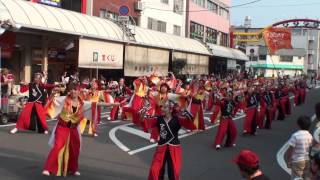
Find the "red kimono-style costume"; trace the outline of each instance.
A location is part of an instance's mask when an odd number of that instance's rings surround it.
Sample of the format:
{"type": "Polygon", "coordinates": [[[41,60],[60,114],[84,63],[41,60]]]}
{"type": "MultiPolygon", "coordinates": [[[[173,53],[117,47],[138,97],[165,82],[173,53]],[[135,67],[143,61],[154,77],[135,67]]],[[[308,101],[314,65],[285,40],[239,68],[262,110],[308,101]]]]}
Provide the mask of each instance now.
{"type": "Polygon", "coordinates": [[[180,176],[182,156],[182,152],[179,139],[178,137],[178,133],[181,127],[182,126],[188,129],[192,130],[196,129],[193,123],[189,119],[182,117],[173,117],[170,121],[165,121],[164,116],[158,116],[160,117],[146,118],[144,121],[146,127],[150,128],[157,127],[159,131],[160,137],[156,151],[153,158],[149,174],[148,180],[160,180],[164,179],[165,164],[168,164],[168,173],[169,179],[174,180],[179,180],[180,176]]]}
{"type": "Polygon", "coordinates": [[[267,129],[271,129],[271,125],[273,120],[275,116],[276,110],[276,106],[274,106],[274,102],[273,93],[272,95],[271,91],[266,91],[261,94],[260,105],[260,109],[258,121],[258,126],[261,130],[263,128],[267,129]],[[264,120],[266,119],[265,126],[264,124],[264,120]]]}
{"type": "Polygon", "coordinates": [[[247,98],[247,107],[245,111],[246,114],[243,126],[243,133],[246,134],[255,135],[257,126],[257,122],[259,117],[259,113],[258,112],[260,104],[260,97],[258,93],[250,93],[252,94],[248,94],[246,100],[247,98]]]}
{"type": "Polygon", "coordinates": [[[144,105],[144,98],[146,97],[148,88],[146,84],[140,79],[137,79],[133,82],[134,86],[134,95],[132,96],[130,101],[129,104],[123,107],[123,113],[122,117],[127,119],[132,120],[133,123],[139,126],[141,125],[140,122],[139,117],[137,114],[139,111],[144,105]]]}
{"type": "Polygon", "coordinates": [[[22,111],[18,119],[16,124],[16,128],[19,130],[30,130],[35,131],[36,129],[39,133],[43,133],[43,132],[48,130],[48,127],[46,121],[46,115],[45,111],[44,106],[46,102],[46,94],[44,89],[47,88],[51,88],[55,87],[53,85],[49,85],[30,83],[29,86],[29,96],[28,101],[22,111]]]}
{"type": "Polygon", "coordinates": [[[212,94],[213,104],[213,112],[211,116],[210,117],[211,123],[213,123],[213,124],[217,122],[220,117],[221,113],[221,107],[222,103],[221,98],[222,100],[222,94],[219,93],[219,92],[212,94]]]}
{"type": "Polygon", "coordinates": [[[113,121],[117,119],[118,117],[118,112],[121,107],[121,110],[123,106],[127,104],[128,99],[132,94],[133,93],[131,89],[125,86],[119,86],[116,90],[115,92],[116,96],[114,100],[114,102],[118,102],[120,103],[120,107],[118,106],[113,107],[110,113],[110,120],[113,121]]]}
{"type": "Polygon", "coordinates": [[[204,118],[203,103],[203,102],[205,98],[205,93],[204,89],[200,89],[202,90],[198,90],[192,97],[189,107],[188,111],[191,113],[194,118],[194,120],[193,121],[198,130],[205,130],[204,118]]]}
{"type": "MultiPolygon", "coordinates": [[[[57,125],[53,131],[52,136],[49,142],[52,148],[49,153],[47,160],[43,169],[47,171],[56,176],[65,176],[69,173],[73,174],[78,171],[78,159],[80,151],[81,138],[79,124],[84,116],[84,102],[79,97],[77,107],[72,107],[72,99],[68,95],[65,99],[57,109],[62,107],[61,113],[59,115],[57,125]]],[[[56,110],[55,114],[60,110],[56,110]]]]}
{"type": "Polygon", "coordinates": [[[113,103],[113,98],[109,95],[108,97],[104,92],[104,91],[95,90],[90,92],[89,91],[88,99],[91,103],[91,115],[89,119],[85,118],[82,119],[80,124],[81,134],[83,134],[85,130],[87,123],[88,120],[90,120],[89,128],[88,130],[88,134],[91,135],[96,134],[97,130],[97,127],[101,118],[101,107],[97,104],[101,101],[109,103],[110,102],[113,103]],[[109,102],[107,102],[106,100],[107,98],[109,102]],[[107,96],[108,98],[105,97],[107,96]]]}
{"type": "Polygon", "coordinates": [[[299,85],[299,94],[301,103],[304,104],[305,102],[306,95],[306,91],[307,85],[305,81],[304,80],[300,82],[299,85]]]}
{"type": "Polygon", "coordinates": [[[214,143],[215,147],[220,146],[223,140],[225,135],[227,134],[226,146],[229,147],[234,146],[235,144],[236,139],[237,135],[237,129],[233,119],[232,119],[235,113],[235,102],[232,100],[225,100],[221,102],[222,109],[221,112],[221,118],[218,131],[214,143]]]}

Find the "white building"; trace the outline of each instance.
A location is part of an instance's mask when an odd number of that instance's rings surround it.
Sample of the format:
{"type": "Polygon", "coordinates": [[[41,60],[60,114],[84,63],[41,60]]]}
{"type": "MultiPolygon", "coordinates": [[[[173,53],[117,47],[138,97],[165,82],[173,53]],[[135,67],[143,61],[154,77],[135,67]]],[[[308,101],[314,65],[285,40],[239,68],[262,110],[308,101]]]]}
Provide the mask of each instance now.
{"type": "Polygon", "coordinates": [[[317,70],[319,74],[320,64],[320,48],[319,50],[320,44],[320,39],[319,41],[320,35],[319,30],[305,29],[300,29],[293,29],[292,34],[292,46],[295,48],[302,48],[306,50],[304,57],[305,57],[304,68],[304,72],[309,74],[313,72],[317,72],[317,70]]]}
{"type": "Polygon", "coordinates": [[[143,11],[141,12],[140,23],[141,27],[150,29],[167,33],[181,36],[185,36],[186,6],[186,0],[141,0],[143,7],[143,11]]]}
{"type": "Polygon", "coordinates": [[[247,65],[248,68],[252,68],[254,73],[257,75],[263,75],[267,77],[277,76],[279,72],[281,76],[282,75],[288,75],[292,76],[302,74],[304,69],[304,55],[306,52],[303,48],[285,49],[281,49],[277,51],[275,55],[270,55],[268,52],[267,47],[263,46],[247,46],[247,54],[250,55],[250,49],[252,53],[253,52],[247,65]]]}

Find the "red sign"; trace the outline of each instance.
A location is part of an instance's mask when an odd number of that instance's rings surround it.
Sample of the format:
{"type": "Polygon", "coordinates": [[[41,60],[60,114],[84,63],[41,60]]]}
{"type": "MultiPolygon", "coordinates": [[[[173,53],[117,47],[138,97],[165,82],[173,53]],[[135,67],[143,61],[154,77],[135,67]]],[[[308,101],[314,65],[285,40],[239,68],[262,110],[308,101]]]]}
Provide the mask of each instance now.
{"type": "Polygon", "coordinates": [[[1,57],[4,58],[10,58],[12,55],[13,50],[15,45],[16,37],[16,33],[10,31],[6,31],[3,35],[0,35],[0,41],[1,53],[1,57]]]}
{"type": "Polygon", "coordinates": [[[267,46],[270,52],[270,54],[274,54],[277,50],[282,49],[292,49],[291,40],[291,29],[283,28],[273,28],[271,27],[263,32],[263,36],[265,40],[267,46]]]}

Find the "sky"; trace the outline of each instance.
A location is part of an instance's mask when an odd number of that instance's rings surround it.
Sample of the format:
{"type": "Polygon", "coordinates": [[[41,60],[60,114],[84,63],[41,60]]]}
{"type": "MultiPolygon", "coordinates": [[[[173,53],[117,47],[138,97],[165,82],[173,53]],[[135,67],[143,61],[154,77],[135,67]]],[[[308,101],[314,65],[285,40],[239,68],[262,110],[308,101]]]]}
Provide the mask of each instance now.
{"type": "MultiPolygon", "coordinates": [[[[237,25],[235,26],[243,25],[246,16],[250,16],[252,20],[252,27],[265,27],[276,22],[283,20],[298,18],[320,19],[320,0],[261,0],[261,1],[251,4],[240,7],[235,7],[230,9],[231,15],[231,25],[237,25]]],[[[252,0],[232,0],[232,6],[254,1],[252,0]]]]}

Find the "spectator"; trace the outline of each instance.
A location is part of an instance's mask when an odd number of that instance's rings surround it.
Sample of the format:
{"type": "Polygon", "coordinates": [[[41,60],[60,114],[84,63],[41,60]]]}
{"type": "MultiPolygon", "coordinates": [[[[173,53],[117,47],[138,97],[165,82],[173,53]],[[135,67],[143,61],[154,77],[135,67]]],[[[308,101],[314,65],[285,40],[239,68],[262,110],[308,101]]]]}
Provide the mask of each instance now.
{"type": "Polygon", "coordinates": [[[260,168],[259,162],[259,158],[257,154],[249,150],[243,150],[235,157],[234,161],[238,166],[238,167],[243,178],[245,178],[249,180],[270,180],[268,179],[270,178],[263,174],[262,170],[260,168]]]}
{"type": "Polygon", "coordinates": [[[312,136],[308,131],[310,127],[311,123],[311,121],[309,117],[305,116],[300,116],[297,121],[297,123],[300,129],[292,135],[289,141],[289,147],[287,150],[285,158],[286,159],[287,167],[291,169],[292,174],[291,172],[292,179],[296,179],[301,178],[306,179],[310,178],[310,174],[309,171],[310,167],[309,156],[309,150],[312,144],[312,136]]]}
{"type": "Polygon", "coordinates": [[[312,174],[312,178],[310,179],[315,180],[320,180],[320,152],[319,152],[315,154],[313,159],[311,161],[311,168],[310,170],[312,174]]]}
{"type": "Polygon", "coordinates": [[[10,73],[10,71],[6,68],[4,68],[1,72],[1,96],[9,96],[11,95],[12,87],[13,89],[14,77],[12,73],[10,73]]]}
{"type": "Polygon", "coordinates": [[[315,110],[317,122],[313,135],[314,140],[312,148],[310,152],[310,156],[313,157],[316,153],[320,152],[320,102],[315,105],[315,110]]]}

